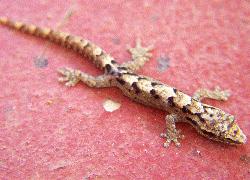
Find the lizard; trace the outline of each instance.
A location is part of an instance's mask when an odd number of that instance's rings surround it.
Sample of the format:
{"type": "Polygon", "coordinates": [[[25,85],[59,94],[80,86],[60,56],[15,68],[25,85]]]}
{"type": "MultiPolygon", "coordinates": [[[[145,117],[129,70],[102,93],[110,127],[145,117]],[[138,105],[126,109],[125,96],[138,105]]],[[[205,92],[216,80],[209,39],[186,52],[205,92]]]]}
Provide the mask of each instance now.
{"type": "Polygon", "coordinates": [[[5,17],[0,17],[0,24],[4,25],[22,32],[46,39],[70,49],[72,49],[81,55],[92,61],[98,68],[104,71],[104,74],[95,77],[76,69],[66,68],[61,68],[57,71],[62,75],[59,79],[60,82],[65,82],[65,86],[74,86],[80,81],[93,88],[117,87],[122,91],[124,95],[135,101],[167,112],[165,119],[166,123],[166,131],[160,135],[165,138],[164,147],[168,147],[173,142],[178,148],[180,145],[180,140],[184,137],[176,127],[176,122],[185,122],[190,124],[202,135],[212,140],[234,145],[245,144],[248,139],[235,120],[234,116],[218,108],[201,102],[202,98],[208,98],[220,100],[226,99],[227,95],[218,88],[214,91],[204,90],[200,90],[194,97],[190,96],[179,90],[147,76],[135,74],[152,56],[150,52],[154,46],[143,47],[138,40],[134,48],[129,47],[128,49],[132,56],[132,60],[124,63],[120,64],[109,54],[99,47],[90,41],[74,35],[49,28],[43,28],[35,25],[11,20],[5,17]]]}

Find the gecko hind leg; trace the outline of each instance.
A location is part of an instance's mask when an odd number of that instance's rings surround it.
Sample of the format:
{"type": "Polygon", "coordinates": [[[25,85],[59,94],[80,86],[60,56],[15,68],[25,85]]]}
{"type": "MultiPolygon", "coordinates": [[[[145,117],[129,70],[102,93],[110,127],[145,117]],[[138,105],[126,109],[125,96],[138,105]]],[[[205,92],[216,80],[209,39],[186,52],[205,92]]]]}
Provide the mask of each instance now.
{"type": "Polygon", "coordinates": [[[166,133],[161,133],[160,137],[166,138],[166,142],[164,143],[164,147],[167,148],[170,144],[173,141],[176,146],[179,147],[180,147],[180,143],[178,139],[183,139],[184,137],[185,136],[180,133],[180,130],[177,130],[175,124],[175,123],[179,121],[179,117],[176,116],[178,115],[172,114],[165,116],[166,124],[166,133]]]}
{"type": "Polygon", "coordinates": [[[120,66],[126,67],[133,71],[136,71],[142,67],[145,63],[146,62],[152,57],[152,55],[149,51],[153,50],[153,45],[151,45],[147,47],[142,47],[140,39],[137,39],[136,42],[136,46],[133,48],[132,49],[129,45],[128,48],[128,50],[130,53],[132,57],[132,60],[124,63],[120,66]]]}
{"type": "Polygon", "coordinates": [[[216,86],[214,90],[202,89],[197,90],[194,94],[193,97],[195,99],[200,101],[206,98],[217,100],[224,101],[228,100],[228,99],[230,95],[229,91],[227,90],[220,90],[222,89],[218,86],[216,86]]]}
{"type": "Polygon", "coordinates": [[[111,77],[107,75],[102,75],[95,77],[87,74],[79,70],[68,68],[62,68],[58,69],[58,72],[64,76],[58,78],[58,81],[61,82],[65,82],[65,85],[69,87],[75,86],[79,81],[83,81],[82,82],[90,87],[94,87],[98,88],[103,87],[111,87],[111,77]]]}

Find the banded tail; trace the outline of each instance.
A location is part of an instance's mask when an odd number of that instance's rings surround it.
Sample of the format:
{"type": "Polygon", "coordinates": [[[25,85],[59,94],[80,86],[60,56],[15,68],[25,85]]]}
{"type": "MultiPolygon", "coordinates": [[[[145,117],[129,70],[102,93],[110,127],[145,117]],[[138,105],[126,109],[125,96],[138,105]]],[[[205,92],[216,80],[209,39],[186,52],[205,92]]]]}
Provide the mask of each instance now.
{"type": "Polygon", "coordinates": [[[5,17],[0,17],[0,24],[7,26],[10,28],[29,34],[49,40],[52,42],[59,44],[67,48],[72,49],[82,55],[89,58],[100,69],[104,69],[106,64],[113,64],[111,63],[115,61],[112,57],[99,47],[97,46],[93,43],[78,36],[71,35],[68,33],[52,30],[54,29],[38,27],[32,24],[26,24],[22,22],[14,21],[11,20],[5,17]]]}

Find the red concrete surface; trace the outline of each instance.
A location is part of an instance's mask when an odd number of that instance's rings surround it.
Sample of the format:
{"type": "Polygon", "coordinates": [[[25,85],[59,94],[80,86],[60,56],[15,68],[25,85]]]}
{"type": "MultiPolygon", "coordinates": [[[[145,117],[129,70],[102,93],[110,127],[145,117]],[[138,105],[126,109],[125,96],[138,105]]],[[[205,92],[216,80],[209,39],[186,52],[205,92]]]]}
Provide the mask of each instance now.
{"type": "MultiPolygon", "coordinates": [[[[43,40],[10,30],[1,26],[0,31],[0,172],[0,179],[64,179],[92,179],[96,178],[109,179],[188,179],[192,178],[201,179],[250,179],[250,148],[249,141],[243,146],[235,147],[213,142],[199,135],[191,126],[182,123],[177,125],[182,131],[185,136],[180,149],[172,145],[167,150],[162,147],[164,140],[158,136],[164,129],[164,112],[135,103],[123,96],[117,88],[95,89],[80,84],[73,88],[68,88],[57,82],[56,68],[67,66],[80,69],[94,75],[102,73],[85,59],[72,52],[52,44],[48,44],[43,40]],[[108,98],[121,103],[120,109],[111,113],[105,111],[102,104],[108,98]]],[[[227,102],[205,101],[235,115],[239,124],[247,136],[250,137],[249,105],[250,95],[250,2],[246,0],[239,1],[235,0],[229,1],[215,0],[207,1],[123,1],[108,3],[108,1],[60,1],[32,0],[14,1],[2,0],[0,4],[0,15],[44,26],[55,27],[63,18],[68,9],[72,9],[71,16],[61,29],[88,38],[108,51],[120,62],[126,62],[130,57],[126,50],[126,44],[134,44],[136,37],[141,37],[145,45],[154,44],[153,58],[139,73],[153,77],[178,88],[191,95],[199,87],[212,88],[218,85],[224,89],[229,89],[232,95],[227,102]],[[164,71],[157,63],[163,59],[168,60],[168,67],[164,71]]]]}

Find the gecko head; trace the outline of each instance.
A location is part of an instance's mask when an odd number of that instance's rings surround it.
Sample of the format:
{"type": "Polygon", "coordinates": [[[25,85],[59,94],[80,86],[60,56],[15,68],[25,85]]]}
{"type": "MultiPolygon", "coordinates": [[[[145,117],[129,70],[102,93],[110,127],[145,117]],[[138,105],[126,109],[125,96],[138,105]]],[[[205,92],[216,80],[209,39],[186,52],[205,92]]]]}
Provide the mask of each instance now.
{"type": "Polygon", "coordinates": [[[211,107],[206,107],[205,110],[206,113],[199,115],[199,119],[205,121],[202,123],[205,123],[202,128],[201,131],[202,134],[211,139],[222,142],[228,144],[236,144],[234,145],[241,144],[245,144],[247,140],[246,136],[236,122],[234,116],[223,111],[219,109],[211,107]]]}
{"type": "Polygon", "coordinates": [[[232,116],[227,117],[230,118],[228,119],[233,118],[233,122],[232,123],[227,125],[227,130],[222,134],[223,138],[223,142],[230,144],[245,144],[247,140],[247,137],[246,136],[241,129],[234,120],[234,117],[232,116]]]}

